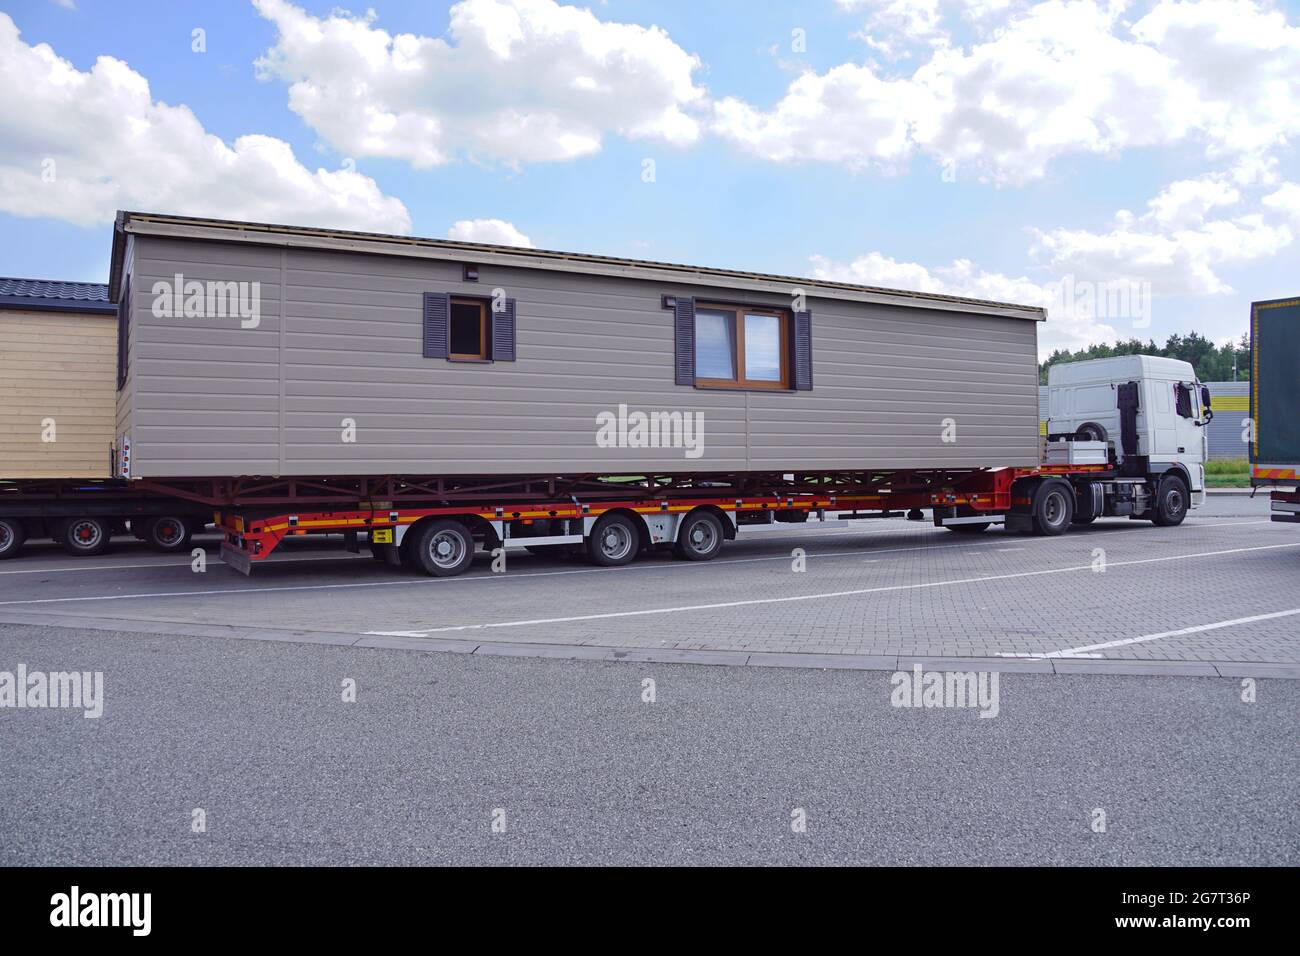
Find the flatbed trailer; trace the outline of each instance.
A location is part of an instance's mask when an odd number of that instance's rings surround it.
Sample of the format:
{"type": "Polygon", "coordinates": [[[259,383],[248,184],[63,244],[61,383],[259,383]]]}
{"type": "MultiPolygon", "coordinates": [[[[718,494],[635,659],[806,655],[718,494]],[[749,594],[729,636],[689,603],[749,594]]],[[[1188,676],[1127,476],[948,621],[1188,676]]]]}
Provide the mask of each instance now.
{"type": "Polygon", "coordinates": [[[213,517],[223,536],[222,561],[244,574],[269,557],[286,537],[342,533],[351,551],[366,543],[375,557],[393,566],[405,565],[438,577],[465,572],[478,549],[499,553],[525,548],[536,553],[585,553],[596,565],[622,565],[649,550],[668,547],[687,560],[709,560],[719,553],[724,541],[753,533],[806,530],[811,527],[847,527],[856,519],[904,516],[920,521],[930,510],[934,525],[963,533],[979,532],[999,523],[1018,531],[1055,536],[1103,515],[1149,516],[1159,524],[1177,524],[1185,514],[1185,499],[1178,499],[1173,513],[1159,512],[1156,498],[1142,480],[1123,477],[1106,464],[983,469],[962,473],[905,472],[877,475],[872,483],[846,481],[843,475],[774,476],[773,484],[784,486],[765,494],[745,493],[703,475],[686,487],[650,492],[649,482],[629,488],[609,482],[604,496],[520,500],[485,496],[473,501],[434,504],[375,499],[343,507],[289,509],[254,506],[219,509],[213,517]]]}

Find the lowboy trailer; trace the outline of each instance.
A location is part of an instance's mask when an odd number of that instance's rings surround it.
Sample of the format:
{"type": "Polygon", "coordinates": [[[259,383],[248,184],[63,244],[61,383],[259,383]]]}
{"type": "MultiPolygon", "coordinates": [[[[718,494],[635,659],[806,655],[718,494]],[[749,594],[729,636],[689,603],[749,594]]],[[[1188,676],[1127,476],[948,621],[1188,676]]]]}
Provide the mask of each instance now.
{"type": "Polygon", "coordinates": [[[521,549],[540,554],[585,554],[595,565],[620,566],[651,550],[671,548],[679,558],[703,562],[717,556],[725,540],[761,532],[797,532],[813,527],[849,527],[854,519],[907,516],[919,521],[929,509],[934,525],[960,533],[979,533],[998,523],[1014,531],[1054,536],[1105,515],[1147,518],[1160,525],[1177,525],[1185,518],[1188,497],[1184,479],[1168,474],[1153,486],[1146,479],[1124,478],[1109,464],[984,469],[961,475],[914,473],[881,476],[877,491],[818,492],[816,483],[843,488],[842,476],[807,476],[814,484],[795,485],[793,475],[780,476],[788,490],[762,495],[722,495],[704,489],[607,498],[416,506],[374,500],[363,507],[267,513],[266,509],[228,509],[214,516],[224,536],[220,555],[227,564],[247,575],[255,564],[268,558],[285,538],[315,534],[344,534],[350,548],[359,551],[363,534],[373,556],[395,567],[404,566],[435,576],[452,576],[468,570],[476,550],[521,549]]]}

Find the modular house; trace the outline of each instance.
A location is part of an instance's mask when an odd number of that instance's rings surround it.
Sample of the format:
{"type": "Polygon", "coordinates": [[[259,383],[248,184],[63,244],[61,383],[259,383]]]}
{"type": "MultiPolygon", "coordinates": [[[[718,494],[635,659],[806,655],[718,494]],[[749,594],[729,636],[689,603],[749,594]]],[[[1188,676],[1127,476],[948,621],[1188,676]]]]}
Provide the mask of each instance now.
{"type": "Polygon", "coordinates": [[[1036,465],[1039,459],[1036,331],[1045,313],[1038,308],[730,270],[430,239],[122,212],[115,225],[109,286],[120,311],[117,416],[118,474],[137,477],[396,475],[600,475],[871,470],[1036,465]]]}

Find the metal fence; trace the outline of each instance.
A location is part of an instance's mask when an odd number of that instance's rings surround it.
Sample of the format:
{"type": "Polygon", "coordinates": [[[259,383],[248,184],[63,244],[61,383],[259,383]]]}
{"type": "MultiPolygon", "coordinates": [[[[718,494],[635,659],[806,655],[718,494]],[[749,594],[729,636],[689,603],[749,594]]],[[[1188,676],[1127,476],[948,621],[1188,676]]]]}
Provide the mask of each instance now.
{"type": "MultiPolygon", "coordinates": [[[[1210,459],[1230,459],[1247,457],[1248,449],[1244,437],[1249,410],[1249,382],[1207,382],[1211,395],[1214,417],[1207,427],[1210,459]]],[[[1040,434],[1046,435],[1048,410],[1047,388],[1040,385],[1039,396],[1040,434]]]]}

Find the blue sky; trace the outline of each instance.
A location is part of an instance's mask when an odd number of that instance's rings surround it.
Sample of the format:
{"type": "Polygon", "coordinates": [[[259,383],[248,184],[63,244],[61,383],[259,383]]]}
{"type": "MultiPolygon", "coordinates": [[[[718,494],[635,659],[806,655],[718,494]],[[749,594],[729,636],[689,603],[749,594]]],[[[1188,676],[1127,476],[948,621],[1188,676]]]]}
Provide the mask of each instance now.
{"type": "Polygon", "coordinates": [[[804,0],[800,4],[619,0],[574,7],[547,0],[465,0],[459,4],[374,0],[367,6],[308,1],[0,0],[0,275],[105,281],[114,208],[460,237],[925,289],[1049,306],[1043,350],[1124,336],[1157,337],[1195,329],[1219,341],[1245,332],[1248,302],[1300,293],[1300,159],[1300,11],[1269,0],[804,0]],[[1108,312],[1094,304],[1110,289],[1133,290],[1135,305],[1108,312]]]}

